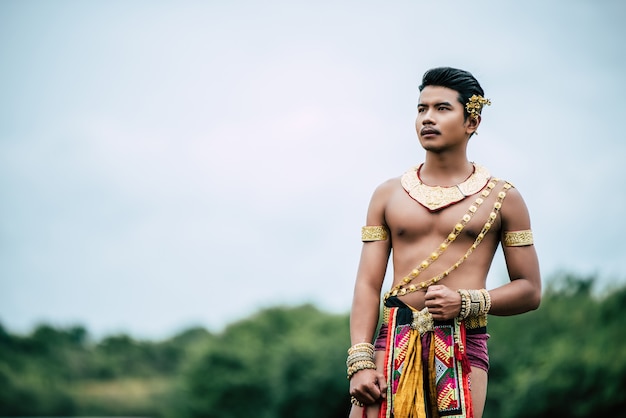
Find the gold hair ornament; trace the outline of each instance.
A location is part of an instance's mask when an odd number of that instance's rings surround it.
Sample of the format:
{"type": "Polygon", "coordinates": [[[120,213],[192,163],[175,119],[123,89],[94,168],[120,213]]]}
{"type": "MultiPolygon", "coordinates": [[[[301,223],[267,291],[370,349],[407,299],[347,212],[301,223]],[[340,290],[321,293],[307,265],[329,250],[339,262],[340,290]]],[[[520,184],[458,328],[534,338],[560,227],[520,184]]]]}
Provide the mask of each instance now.
{"type": "Polygon", "coordinates": [[[469,114],[470,118],[477,119],[481,112],[483,107],[491,105],[491,101],[479,95],[472,95],[466,105],[466,109],[469,114]]]}

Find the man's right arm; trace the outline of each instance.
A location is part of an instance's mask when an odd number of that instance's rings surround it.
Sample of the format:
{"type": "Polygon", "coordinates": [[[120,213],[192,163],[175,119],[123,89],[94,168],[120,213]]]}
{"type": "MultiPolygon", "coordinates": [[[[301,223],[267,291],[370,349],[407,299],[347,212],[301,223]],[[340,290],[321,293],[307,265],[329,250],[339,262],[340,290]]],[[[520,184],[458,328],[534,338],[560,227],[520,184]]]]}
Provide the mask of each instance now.
{"type": "Polygon", "coordinates": [[[351,343],[372,342],[379,317],[380,305],[380,296],[382,285],[386,271],[387,263],[390,252],[389,238],[385,241],[363,243],[360,261],[354,291],[350,322],[351,343]]]}
{"type": "MultiPolygon", "coordinates": [[[[372,343],[377,325],[380,311],[380,295],[386,271],[391,248],[391,237],[385,221],[385,208],[392,189],[391,181],[378,187],[374,193],[369,206],[366,223],[367,226],[381,226],[387,229],[387,239],[365,242],[364,241],[356,279],[350,321],[351,345],[361,343],[372,343]]],[[[360,401],[367,404],[375,402],[383,395],[385,386],[384,378],[378,371],[366,369],[353,374],[350,384],[350,393],[360,401]]]]}

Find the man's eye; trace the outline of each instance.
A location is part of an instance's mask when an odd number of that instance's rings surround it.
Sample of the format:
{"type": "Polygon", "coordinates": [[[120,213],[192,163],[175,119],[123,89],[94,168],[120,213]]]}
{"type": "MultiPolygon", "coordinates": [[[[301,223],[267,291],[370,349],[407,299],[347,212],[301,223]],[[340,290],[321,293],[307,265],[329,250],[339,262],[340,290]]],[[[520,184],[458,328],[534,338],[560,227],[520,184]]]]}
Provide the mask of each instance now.
{"type": "Polygon", "coordinates": [[[447,107],[442,107],[444,106],[438,108],[440,109],[437,109],[441,111],[444,110],[449,110],[449,108],[447,107]]]}

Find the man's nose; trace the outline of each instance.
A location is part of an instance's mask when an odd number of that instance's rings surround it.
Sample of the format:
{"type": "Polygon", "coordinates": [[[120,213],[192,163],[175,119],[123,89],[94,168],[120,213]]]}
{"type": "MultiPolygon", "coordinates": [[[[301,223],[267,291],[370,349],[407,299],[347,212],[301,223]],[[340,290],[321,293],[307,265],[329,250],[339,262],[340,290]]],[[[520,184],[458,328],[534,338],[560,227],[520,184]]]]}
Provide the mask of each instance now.
{"type": "Polygon", "coordinates": [[[422,125],[429,125],[434,123],[433,115],[431,111],[432,110],[424,110],[422,113],[421,121],[422,125]]]}

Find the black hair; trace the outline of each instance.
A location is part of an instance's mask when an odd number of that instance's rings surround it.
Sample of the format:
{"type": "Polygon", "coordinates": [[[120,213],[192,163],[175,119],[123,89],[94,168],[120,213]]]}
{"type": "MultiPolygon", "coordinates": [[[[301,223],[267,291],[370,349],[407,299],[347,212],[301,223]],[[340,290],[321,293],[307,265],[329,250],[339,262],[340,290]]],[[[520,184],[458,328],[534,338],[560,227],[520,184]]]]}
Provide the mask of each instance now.
{"type": "Polygon", "coordinates": [[[458,92],[458,100],[463,105],[465,120],[469,115],[465,106],[472,95],[477,95],[484,96],[484,92],[478,81],[471,73],[467,71],[449,67],[439,67],[428,70],[423,76],[422,83],[419,87],[420,93],[426,86],[436,86],[449,88],[458,92]]]}

